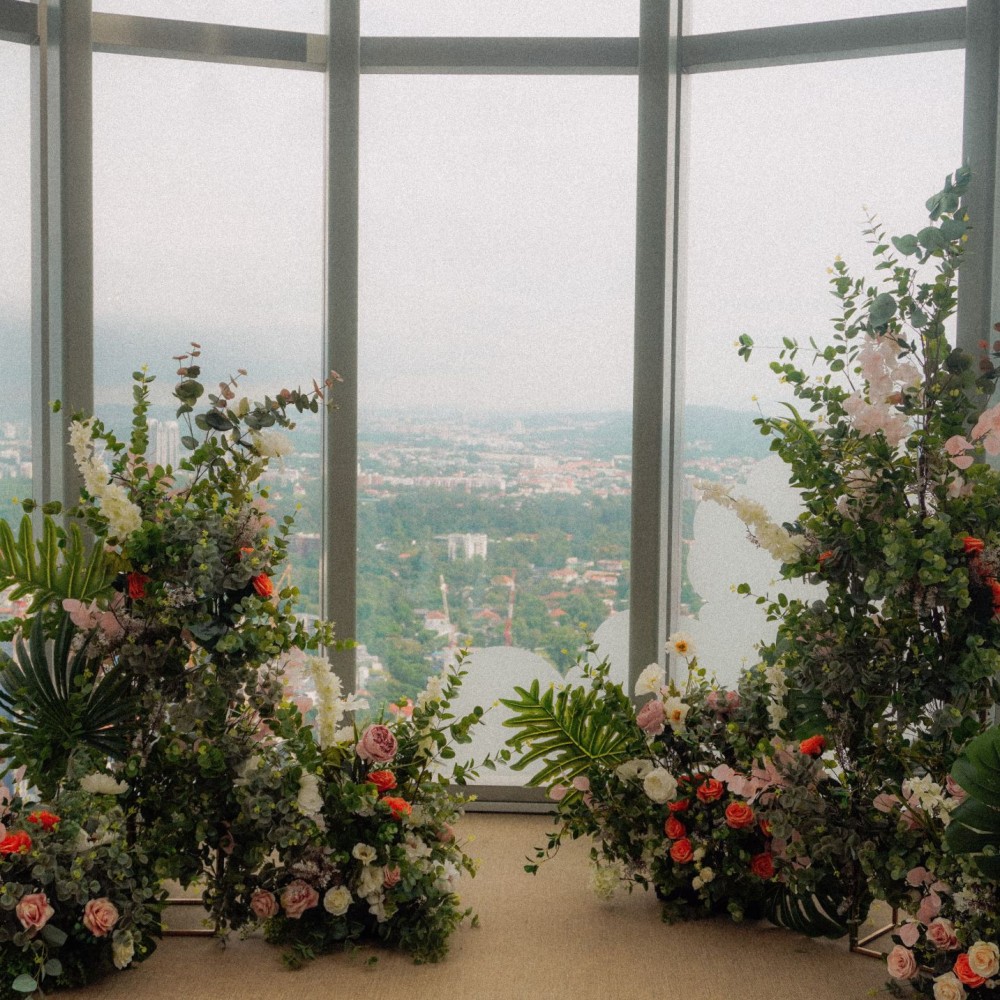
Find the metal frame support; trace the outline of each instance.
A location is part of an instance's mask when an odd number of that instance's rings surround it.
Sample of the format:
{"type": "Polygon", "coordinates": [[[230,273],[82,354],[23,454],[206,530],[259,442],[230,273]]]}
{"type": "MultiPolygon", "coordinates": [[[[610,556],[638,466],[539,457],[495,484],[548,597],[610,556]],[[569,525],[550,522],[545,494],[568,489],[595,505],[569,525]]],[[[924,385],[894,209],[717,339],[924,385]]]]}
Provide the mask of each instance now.
{"type": "Polygon", "coordinates": [[[76,469],[68,457],[68,424],[75,411],[93,412],[93,288],[92,65],[91,0],[41,0],[38,7],[38,42],[32,53],[32,202],[33,287],[32,296],[32,370],[34,374],[32,401],[34,490],[40,498],[68,502],[77,496],[80,483],[76,469]],[[53,414],[49,404],[58,399],[62,404],[61,412],[53,414]]]}
{"type": "Polygon", "coordinates": [[[630,690],[642,669],[651,662],[665,663],[665,639],[680,598],[670,570],[679,540],[679,488],[672,474],[680,455],[680,418],[683,406],[676,318],[676,241],[679,97],[679,0],[641,0],[640,21],[638,101],[637,208],[633,426],[633,454],[629,661],[630,690]]]}
{"type": "MultiPolygon", "coordinates": [[[[345,380],[334,388],[335,408],[327,411],[324,425],[323,450],[327,484],[323,494],[324,555],[321,567],[321,608],[324,617],[333,621],[341,638],[355,638],[356,616],[358,365],[358,298],[360,35],[360,0],[329,0],[327,82],[326,294],[324,356],[325,368],[337,370],[345,380]]],[[[355,687],[355,655],[354,648],[330,650],[331,664],[348,691],[355,687]]]]}
{"type": "Polygon", "coordinates": [[[967,250],[963,258],[959,286],[957,344],[972,354],[978,354],[980,340],[994,342],[993,324],[1000,321],[1000,179],[996,163],[1000,155],[1000,5],[994,0],[968,0],[963,147],[963,161],[972,168],[972,180],[965,201],[972,227],[967,250]]]}

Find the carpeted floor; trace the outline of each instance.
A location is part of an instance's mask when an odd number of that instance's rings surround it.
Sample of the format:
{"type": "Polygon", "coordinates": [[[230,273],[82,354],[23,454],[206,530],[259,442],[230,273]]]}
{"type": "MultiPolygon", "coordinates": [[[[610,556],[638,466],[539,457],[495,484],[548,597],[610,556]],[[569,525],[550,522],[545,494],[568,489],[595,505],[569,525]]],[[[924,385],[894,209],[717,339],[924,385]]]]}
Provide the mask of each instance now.
{"type": "MultiPolygon", "coordinates": [[[[544,840],[550,817],[479,813],[464,818],[461,834],[472,842],[468,852],[481,860],[480,875],[466,882],[462,897],[480,913],[480,928],[464,927],[454,934],[449,957],[437,965],[416,966],[403,955],[371,950],[322,957],[298,972],[284,969],[279,952],[258,938],[232,941],[224,948],[210,938],[165,938],[154,956],[138,968],[86,989],[63,995],[79,1000],[276,1000],[380,998],[415,1000],[706,1000],[859,1000],[878,994],[886,978],[884,962],[850,954],[845,942],[811,941],[762,923],[736,926],[725,920],[666,925],[660,920],[658,904],[651,893],[622,893],[609,903],[600,902],[589,889],[586,843],[570,843],[534,877],[522,873],[525,855],[544,840]],[[379,961],[369,966],[366,959],[377,954],[379,961]]],[[[192,911],[172,910],[171,921],[178,927],[192,911]]]]}

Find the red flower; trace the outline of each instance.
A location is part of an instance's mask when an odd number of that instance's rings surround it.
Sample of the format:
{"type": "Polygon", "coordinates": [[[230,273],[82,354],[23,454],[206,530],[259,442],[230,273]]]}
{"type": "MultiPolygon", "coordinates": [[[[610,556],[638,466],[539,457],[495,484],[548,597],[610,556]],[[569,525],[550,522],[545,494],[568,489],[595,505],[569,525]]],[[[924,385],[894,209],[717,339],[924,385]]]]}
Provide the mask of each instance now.
{"type": "Polygon", "coordinates": [[[128,595],[132,600],[138,600],[146,597],[146,584],[150,581],[150,577],[140,572],[130,572],[126,574],[126,583],[128,595]]]}
{"type": "Polygon", "coordinates": [[[954,973],[962,983],[974,989],[983,985],[986,981],[985,977],[980,976],[972,970],[969,964],[968,954],[964,952],[959,955],[954,964],[953,969],[954,973]]]}
{"type": "Polygon", "coordinates": [[[373,771],[368,774],[367,781],[375,785],[380,793],[384,793],[397,787],[397,783],[393,772],[385,769],[380,771],[373,771]]]}
{"type": "Polygon", "coordinates": [[[769,852],[764,852],[756,855],[751,860],[750,869],[752,873],[763,879],[770,879],[774,874],[773,855],[769,852]]]}
{"type": "Polygon", "coordinates": [[[666,821],[664,829],[667,837],[673,840],[677,840],[684,837],[686,833],[686,829],[683,823],[678,820],[674,816],[670,816],[666,821]]]}
{"type": "Polygon", "coordinates": [[[25,831],[17,831],[0,841],[0,854],[5,854],[26,853],[31,849],[32,843],[30,836],[25,831]]]}
{"type": "Polygon", "coordinates": [[[408,802],[401,798],[395,797],[386,797],[381,800],[389,807],[394,819],[400,819],[404,816],[410,814],[412,810],[411,806],[408,802]]]}
{"type": "Polygon", "coordinates": [[[717,780],[713,778],[709,778],[698,786],[696,793],[697,798],[704,803],[715,801],[721,798],[724,793],[724,786],[717,780]]]}
{"type": "Polygon", "coordinates": [[[772,834],[772,825],[770,821],[763,818],[759,820],[759,826],[765,837],[770,837],[772,834]]]}
{"type": "Polygon", "coordinates": [[[52,830],[60,823],[60,817],[44,810],[33,812],[28,816],[28,822],[39,825],[46,831],[52,830]]]}
{"type": "Polygon", "coordinates": [[[799,749],[801,753],[809,756],[816,757],[820,756],[826,748],[827,742],[824,736],[817,734],[801,741],[799,745],[799,749]]]}
{"type": "Polygon", "coordinates": [[[993,608],[995,614],[1000,614],[1000,582],[994,579],[989,579],[988,582],[991,592],[993,608]]]}
{"type": "Polygon", "coordinates": [[[732,802],[726,807],[725,814],[725,820],[728,826],[733,829],[742,829],[750,827],[755,823],[755,815],[753,810],[746,802],[732,802]]]}
{"type": "Polygon", "coordinates": [[[686,798],[684,799],[679,799],[668,803],[668,808],[670,813],[674,814],[688,810],[690,803],[690,799],[686,798]]]}
{"type": "Polygon", "coordinates": [[[693,859],[693,850],[691,842],[688,838],[683,838],[675,841],[671,847],[670,852],[671,857],[677,864],[685,864],[690,863],[693,859]]]}
{"type": "Polygon", "coordinates": [[[984,547],[984,543],[981,539],[971,536],[966,536],[963,540],[964,552],[969,555],[976,554],[983,551],[984,547]]]}
{"type": "Polygon", "coordinates": [[[818,559],[818,563],[821,570],[824,564],[828,559],[832,558],[834,554],[833,550],[827,550],[819,554],[818,559]]]}
{"type": "Polygon", "coordinates": [[[251,581],[254,590],[259,597],[267,599],[274,595],[274,587],[271,579],[265,572],[253,577],[251,581]]]}

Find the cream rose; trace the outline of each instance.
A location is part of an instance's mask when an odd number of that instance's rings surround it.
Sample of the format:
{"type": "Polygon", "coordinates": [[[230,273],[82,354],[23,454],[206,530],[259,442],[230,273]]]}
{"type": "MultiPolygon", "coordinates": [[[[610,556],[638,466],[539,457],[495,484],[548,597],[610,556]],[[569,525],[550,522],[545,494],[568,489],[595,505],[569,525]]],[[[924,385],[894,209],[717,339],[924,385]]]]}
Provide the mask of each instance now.
{"type": "Polygon", "coordinates": [[[105,897],[88,900],[84,907],[84,913],[82,921],[86,929],[96,937],[104,937],[112,930],[119,918],[119,912],[112,902],[105,897]]]}
{"type": "Polygon", "coordinates": [[[340,916],[346,913],[353,901],[352,895],[349,889],[345,886],[341,885],[330,889],[326,892],[323,898],[323,906],[326,911],[334,916],[340,916]]]}
{"type": "Polygon", "coordinates": [[[933,995],[935,1000],[964,1000],[966,993],[962,984],[952,971],[934,979],[933,995]]]}
{"type": "Polygon", "coordinates": [[[968,955],[969,967],[974,973],[987,979],[994,977],[1000,972],[1000,948],[995,944],[981,941],[977,941],[968,948],[968,955]]]}
{"type": "Polygon", "coordinates": [[[903,980],[911,980],[916,976],[918,969],[917,962],[911,950],[901,945],[896,945],[890,952],[887,960],[888,972],[893,978],[903,980]]]}
{"type": "Polygon", "coordinates": [[[677,788],[677,781],[669,772],[662,768],[654,768],[643,778],[643,788],[648,797],[653,801],[659,804],[664,804],[675,796],[677,788]]]}

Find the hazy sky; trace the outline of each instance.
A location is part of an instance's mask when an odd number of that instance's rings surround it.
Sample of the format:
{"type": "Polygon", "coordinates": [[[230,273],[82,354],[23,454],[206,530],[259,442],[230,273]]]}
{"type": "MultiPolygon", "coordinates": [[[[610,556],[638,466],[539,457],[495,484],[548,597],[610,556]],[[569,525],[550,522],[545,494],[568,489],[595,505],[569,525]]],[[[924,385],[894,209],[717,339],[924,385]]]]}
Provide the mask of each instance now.
{"type": "MultiPolygon", "coordinates": [[[[362,79],[360,384],[363,404],[435,405],[517,409],[630,408],[634,276],[636,80],[629,77],[367,76],[362,79]]],[[[145,360],[169,377],[169,356],[198,338],[214,371],[242,366],[284,380],[307,380],[320,371],[323,209],[323,76],[311,73],[100,55],[94,59],[96,359],[101,398],[145,360]]],[[[747,370],[730,346],[738,333],[749,332],[765,346],[797,333],[824,335],[832,308],[825,269],[837,253],[865,268],[869,253],[860,234],[866,203],[897,231],[917,230],[924,222],[923,202],[961,161],[962,53],[946,53],[689,76],[688,242],[685,249],[689,400],[741,407],[773,391],[763,364],[747,370]]],[[[638,0],[365,0],[362,27],[369,34],[633,34],[638,26],[638,0]]],[[[9,341],[10,318],[26,329],[29,295],[27,48],[0,42],[0,327],[9,341]]],[[[323,31],[323,4],[253,0],[95,0],[95,9],[323,31]]],[[[730,2],[703,0],[692,7],[692,29],[698,31],[951,5],[905,0],[730,2]]]]}

